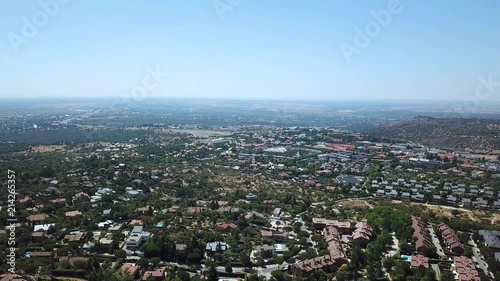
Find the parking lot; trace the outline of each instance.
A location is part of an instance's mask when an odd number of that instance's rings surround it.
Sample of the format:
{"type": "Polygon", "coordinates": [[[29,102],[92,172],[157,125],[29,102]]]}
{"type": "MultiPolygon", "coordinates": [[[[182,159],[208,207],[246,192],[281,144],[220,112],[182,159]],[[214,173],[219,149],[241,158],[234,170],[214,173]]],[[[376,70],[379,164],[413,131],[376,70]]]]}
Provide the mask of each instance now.
{"type": "Polygon", "coordinates": [[[494,274],[489,271],[487,263],[485,261],[483,256],[482,256],[478,247],[474,240],[471,238],[468,243],[468,244],[472,246],[473,253],[474,255],[472,258],[476,267],[482,269],[484,273],[492,278],[494,278],[494,274]]]}
{"type": "Polygon", "coordinates": [[[432,226],[428,226],[428,228],[432,241],[435,246],[437,250],[437,254],[438,254],[440,258],[442,258],[446,259],[446,256],[443,249],[442,248],[439,240],[436,235],[432,226]]]}

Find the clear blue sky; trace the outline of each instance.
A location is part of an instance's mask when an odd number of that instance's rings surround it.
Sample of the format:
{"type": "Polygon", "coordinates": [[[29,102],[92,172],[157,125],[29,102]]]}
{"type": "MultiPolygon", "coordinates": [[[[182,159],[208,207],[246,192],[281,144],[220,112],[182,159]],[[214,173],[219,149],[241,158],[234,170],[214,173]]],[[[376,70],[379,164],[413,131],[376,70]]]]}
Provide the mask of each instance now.
{"type": "MultiPolygon", "coordinates": [[[[147,93],[150,97],[168,97],[312,99],[445,99],[460,100],[473,95],[479,76],[493,75],[493,80],[500,81],[500,1],[400,0],[402,12],[393,15],[390,23],[371,39],[370,43],[347,61],[339,47],[342,42],[354,45],[355,28],[364,29],[374,18],[370,11],[386,10],[390,1],[368,0],[364,1],[304,0],[244,0],[220,18],[214,7],[214,2],[225,3],[238,0],[164,0],[150,1],[110,0],[106,1],[74,0],[65,5],[32,37],[18,44],[18,53],[14,51],[11,42],[13,34],[22,36],[23,16],[31,20],[42,9],[38,1],[16,0],[0,0],[0,97],[69,97],[90,96],[111,97],[129,94],[146,77],[146,68],[159,66],[161,70],[170,73],[167,78],[147,93]]],[[[489,99],[500,100],[500,86],[489,99]]]]}

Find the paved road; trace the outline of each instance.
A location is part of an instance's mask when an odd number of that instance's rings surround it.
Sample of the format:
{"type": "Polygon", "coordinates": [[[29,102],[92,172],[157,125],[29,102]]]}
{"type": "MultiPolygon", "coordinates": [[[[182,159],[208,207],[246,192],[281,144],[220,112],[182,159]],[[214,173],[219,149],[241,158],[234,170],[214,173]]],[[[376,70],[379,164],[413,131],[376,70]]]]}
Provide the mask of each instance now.
{"type": "Polygon", "coordinates": [[[428,228],[432,241],[435,246],[437,250],[438,255],[442,258],[446,259],[446,255],[445,255],[440,243],[440,242],[436,235],[432,226],[430,225],[429,224],[428,228]]]}
{"type": "Polygon", "coordinates": [[[490,276],[490,277],[494,279],[494,275],[489,271],[488,266],[484,259],[484,258],[480,252],[480,251],[477,245],[473,239],[471,237],[468,243],[468,244],[472,246],[473,250],[473,255],[474,253],[473,259],[476,266],[477,267],[481,268],[485,274],[490,276]]]}
{"type": "Polygon", "coordinates": [[[436,279],[439,280],[441,280],[441,274],[438,264],[431,264],[431,268],[435,271],[436,275],[436,279]]]}
{"type": "Polygon", "coordinates": [[[394,256],[394,255],[398,250],[399,252],[399,242],[395,235],[395,232],[392,232],[391,234],[393,242],[393,244],[391,248],[385,255],[386,256],[394,256]]]}
{"type": "Polygon", "coordinates": [[[281,265],[277,265],[275,264],[271,265],[267,265],[266,268],[262,268],[260,267],[256,268],[257,272],[257,273],[260,277],[261,275],[266,277],[266,279],[269,279],[271,276],[271,272],[277,270],[283,270],[288,268],[288,263],[285,262],[281,265]]]}
{"type": "MultiPolygon", "coordinates": [[[[264,268],[265,267],[253,267],[253,269],[257,271],[257,275],[260,276],[265,276],[268,280],[271,276],[271,272],[273,271],[280,270],[284,270],[288,268],[288,263],[285,262],[281,265],[275,265],[277,264],[268,265],[264,268]]],[[[244,268],[245,267],[232,267],[232,272],[235,273],[241,274],[245,273],[244,268]]],[[[218,266],[217,265],[216,270],[221,273],[225,273],[225,267],[223,266],[218,266]]],[[[203,268],[200,272],[207,270],[207,268],[203,268]]]]}

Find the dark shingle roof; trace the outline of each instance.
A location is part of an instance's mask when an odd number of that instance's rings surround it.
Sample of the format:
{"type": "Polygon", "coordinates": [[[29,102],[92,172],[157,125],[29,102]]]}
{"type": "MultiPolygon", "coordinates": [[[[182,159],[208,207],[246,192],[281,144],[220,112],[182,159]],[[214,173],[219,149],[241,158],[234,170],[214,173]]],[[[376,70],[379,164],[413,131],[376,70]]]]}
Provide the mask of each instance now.
{"type": "Polygon", "coordinates": [[[485,242],[488,247],[496,248],[500,248],[500,239],[493,231],[487,230],[480,230],[479,233],[483,238],[485,242]]]}

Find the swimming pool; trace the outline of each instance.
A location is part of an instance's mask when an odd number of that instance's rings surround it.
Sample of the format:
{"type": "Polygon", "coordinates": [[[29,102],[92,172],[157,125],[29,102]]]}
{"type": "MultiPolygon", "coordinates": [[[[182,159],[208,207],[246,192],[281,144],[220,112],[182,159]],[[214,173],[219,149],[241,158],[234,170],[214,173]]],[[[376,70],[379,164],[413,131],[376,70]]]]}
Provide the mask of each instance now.
{"type": "Polygon", "coordinates": [[[401,258],[406,261],[411,261],[411,256],[405,255],[401,255],[401,258]]]}

